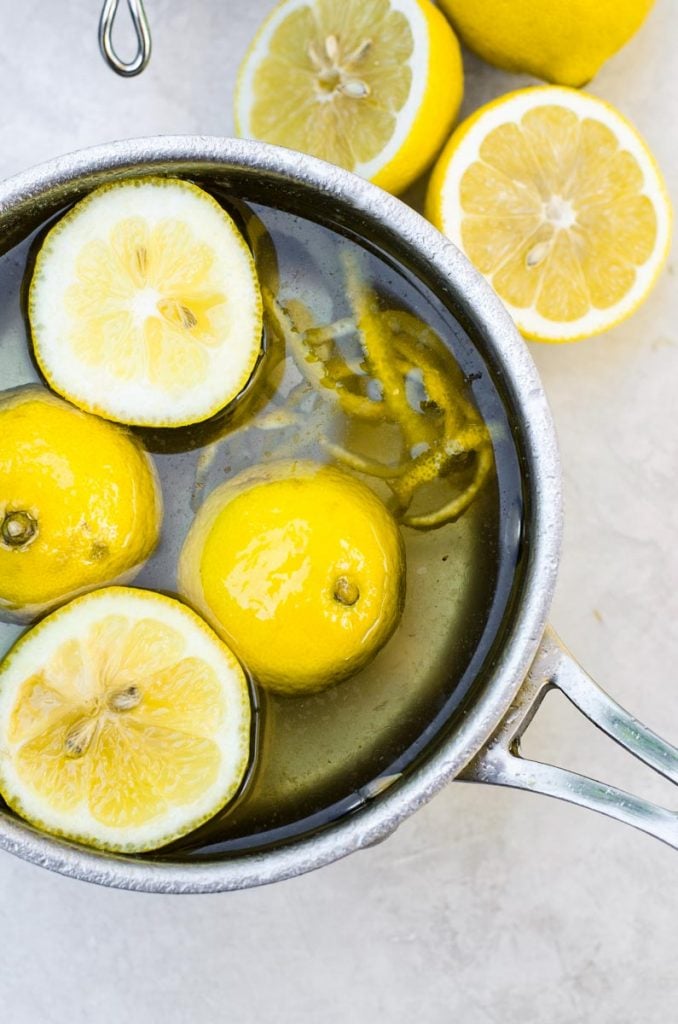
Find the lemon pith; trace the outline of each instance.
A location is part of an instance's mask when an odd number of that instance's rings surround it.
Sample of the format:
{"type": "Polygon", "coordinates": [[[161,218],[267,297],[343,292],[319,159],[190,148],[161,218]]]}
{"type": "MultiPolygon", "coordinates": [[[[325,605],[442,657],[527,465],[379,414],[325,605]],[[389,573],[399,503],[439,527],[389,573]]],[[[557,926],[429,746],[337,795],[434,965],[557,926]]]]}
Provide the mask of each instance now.
{"type": "Polygon", "coordinates": [[[550,86],[517,91],[482,108],[455,132],[434,170],[428,189],[427,214],[436,225],[462,248],[502,298],[524,335],[537,340],[570,341],[604,331],[630,314],[648,294],[666,258],[670,239],[671,209],[660,173],[646,146],[629,123],[609,105],[595,97],[569,89],[550,86]]]}
{"type": "Polygon", "coordinates": [[[225,483],[210,496],[196,518],[180,557],[179,585],[182,592],[233,648],[259,684],[284,693],[310,693],[348,677],[370,661],[391,635],[400,618],[404,597],[404,549],[398,528],[383,504],[367,486],[338,469],[308,462],[282,462],[254,468],[225,483]]]}
{"type": "Polygon", "coordinates": [[[231,218],[207,192],[184,180],[146,177],[101,186],[78,203],[49,231],[37,256],[29,291],[28,310],[34,351],[41,369],[53,389],[85,410],[132,425],[178,426],[207,419],[234,399],[248,381],[260,352],[262,324],[261,299],[252,254],[231,218]]]}
{"type": "Polygon", "coordinates": [[[393,192],[401,191],[427,167],[446,138],[461,103],[464,79],[457,39],[440,12],[427,0],[349,0],[339,8],[330,0],[285,0],[269,15],[250,47],[239,72],[234,106],[237,133],[306,152],[352,170],[393,192]]]}
{"type": "Polygon", "coordinates": [[[19,618],[29,617],[87,588],[124,578],[128,582],[156,546],[162,511],[161,493],[152,460],[134,437],[119,427],[79,411],[39,386],[29,386],[2,393],[0,406],[0,612],[19,618]]]}
{"type": "Polygon", "coordinates": [[[154,592],[114,587],[88,594],[51,614],[20,640],[0,666],[0,791],[11,807],[34,824],[53,833],[107,849],[132,851],[156,848],[189,831],[220,809],[237,792],[249,759],[250,704],[246,680],[233,654],[189,608],[154,592]]]}

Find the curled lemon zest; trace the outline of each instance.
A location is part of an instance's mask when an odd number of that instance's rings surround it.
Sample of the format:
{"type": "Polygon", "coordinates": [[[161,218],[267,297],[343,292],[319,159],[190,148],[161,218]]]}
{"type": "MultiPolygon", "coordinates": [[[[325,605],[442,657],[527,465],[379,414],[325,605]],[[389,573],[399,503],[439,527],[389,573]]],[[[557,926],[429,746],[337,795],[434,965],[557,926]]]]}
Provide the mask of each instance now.
{"type": "Polygon", "coordinates": [[[374,401],[368,397],[349,390],[347,386],[348,379],[358,378],[340,354],[334,352],[332,358],[323,360],[313,346],[307,344],[303,324],[305,308],[299,301],[284,307],[268,289],[263,289],[264,309],[272,323],[273,330],[278,332],[288,347],[300,372],[327,400],[337,402],[347,415],[363,419],[383,421],[391,418],[383,401],[374,401]]]}
{"type": "Polygon", "coordinates": [[[477,460],[476,471],[472,483],[456,498],[432,512],[421,514],[404,514],[401,520],[403,524],[413,529],[426,530],[437,528],[455,521],[465,512],[477,495],[484,483],[494,464],[494,457],[490,445],[483,445],[477,452],[477,460]]]}
{"type": "Polygon", "coordinates": [[[357,472],[383,480],[392,491],[402,525],[421,530],[434,529],[458,519],[467,510],[487,479],[495,462],[490,434],[471,398],[463,373],[436,332],[413,314],[399,309],[380,310],[376,294],[366,287],[357,257],[345,251],[341,256],[352,314],[325,325],[314,324],[310,309],[297,299],[282,303],[270,289],[262,289],[267,318],[307,382],[325,400],[337,404],[346,416],[367,422],[396,424],[401,433],[401,456],[395,464],[387,464],[324,438],[321,446],[336,461],[357,472]],[[475,469],[469,485],[452,499],[432,511],[417,513],[408,511],[420,487],[448,477],[459,468],[466,471],[471,458],[475,469]],[[361,360],[342,351],[342,342],[357,334],[365,357],[361,360]],[[409,386],[415,376],[425,396],[418,406],[411,401],[409,386]]]}
{"type": "Polygon", "coordinates": [[[408,471],[410,463],[406,462],[395,466],[384,464],[352,451],[323,437],[320,443],[324,450],[338,461],[359,472],[389,481],[396,479],[408,471]]]}
{"type": "Polygon", "coordinates": [[[348,296],[354,313],[361,340],[372,375],[381,383],[384,402],[391,414],[392,419],[400,425],[407,443],[410,448],[422,443],[429,443],[429,437],[421,418],[409,403],[404,378],[394,363],[391,337],[381,316],[375,295],[363,286],[357,261],[352,253],[344,252],[343,257],[348,296]]]}

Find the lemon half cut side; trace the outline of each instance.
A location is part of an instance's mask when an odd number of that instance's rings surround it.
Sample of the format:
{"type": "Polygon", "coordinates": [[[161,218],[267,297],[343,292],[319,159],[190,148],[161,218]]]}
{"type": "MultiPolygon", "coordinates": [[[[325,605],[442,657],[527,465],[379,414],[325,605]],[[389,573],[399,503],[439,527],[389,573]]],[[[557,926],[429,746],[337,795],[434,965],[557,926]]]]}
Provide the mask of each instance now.
{"type": "Polygon", "coordinates": [[[154,849],[193,830],[232,800],[246,772],[250,754],[251,707],[247,682],[237,659],[198,616],[179,602],[151,591],[111,587],[80,597],[55,612],[19,640],[0,667],[0,791],[9,805],[37,828],[99,848],[130,852],[154,849]]]}
{"type": "Polygon", "coordinates": [[[82,409],[129,425],[170,427],[204,421],[231,402],[246,385],[260,353],[262,334],[262,303],[252,254],[232,219],[213,197],[192,183],[178,179],[146,177],[104,185],[76,204],[48,233],[38,253],[29,290],[28,311],[35,356],[50,387],[82,409]]]}
{"type": "Polygon", "coordinates": [[[252,42],[239,71],[235,100],[235,121],[238,134],[302,151],[351,170],[392,192],[400,192],[427,168],[447,137],[460,105],[463,91],[463,75],[459,43],[441,12],[427,0],[285,0],[271,12],[252,42]]]}
{"type": "Polygon", "coordinates": [[[672,211],[662,176],[648,148],[631,124],[609,104],[589,94],[566,88],[547,86],[517,91],[483,107],[455,132],[432,174],[427,197],[427,214],[438,228],[462,249],[493,286],[526,338],[555,342],[575,341],[604,331],[631,314],[648,295],[666,259],[671,235],[672,211]]]}

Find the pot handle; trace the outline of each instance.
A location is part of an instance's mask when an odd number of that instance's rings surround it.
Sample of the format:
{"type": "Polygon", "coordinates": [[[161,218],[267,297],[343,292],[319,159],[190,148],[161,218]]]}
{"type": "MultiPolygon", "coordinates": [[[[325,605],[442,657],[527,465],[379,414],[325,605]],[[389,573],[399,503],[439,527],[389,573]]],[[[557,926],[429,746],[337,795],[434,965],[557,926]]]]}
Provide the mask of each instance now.
{"type": "Polygon", "coordinates": [[[571,656],[552,629],[548,626],[535,659],[524,683],[505,717],[491,738],[458,777],[462,780],[508,786],[548,795],[598,811],[635,827],[663,841],[674,848],[678,848],[678,813],[582,775],[551,765],[523,758],[520,754],[520,740],[550,689],[557,688],[594,724],[641,761],[678,785],[678,750],[640,723],[602,690],[571,656]]]}

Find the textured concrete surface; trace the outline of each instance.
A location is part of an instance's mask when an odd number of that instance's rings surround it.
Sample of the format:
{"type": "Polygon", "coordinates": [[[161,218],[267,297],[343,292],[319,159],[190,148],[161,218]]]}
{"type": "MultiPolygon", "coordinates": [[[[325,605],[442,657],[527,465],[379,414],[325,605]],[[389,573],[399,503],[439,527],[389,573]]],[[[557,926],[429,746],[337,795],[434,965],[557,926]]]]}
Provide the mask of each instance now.
{"type": "MultiPolygon", "coordinates": [[[[453,784],[385,844],[309,876],[266,889],[216,897],[154,897],[94,889],[0,855],[0,1019],[17,1024],[228,1021],[321,1022],[464,1024],[658,1024],[676,1019],[678,929],[675,904],[676,854],[657,842],[606,819],[541,797],[453,784]]],[[[631,321],[601,339],[567,348],[532,348],[553,406],[562,446],[566,499],[566,540],[552,622],[593,675],[649,725],[677,740],[676,667],[678,652],[678,496],[675,382],[678,377],[678,309],[672,264],[647,304],[631,321]]],[[[230,133],[234,70],[268,3],[264,0],[146,0],[156,47],[150,68],[138,80],[120,81],[103,65],[96,46],[97,1],[0,0],[0,177],[75,147],[132,135],[172,132],[230,133]]],[[[590,88],[634,119],[660,161],[675,203],[678,193],[676,149],[678,4],[659,0],[643,31],[600,73],[590,88]]],[[[528,732],[526,750],[676,804],[676,791],[651,776],[584,723],[560,698],[551,699],[528,732]]],[[[528,80],[501,74],[468,57],[466,110],[528,80]]]]}

